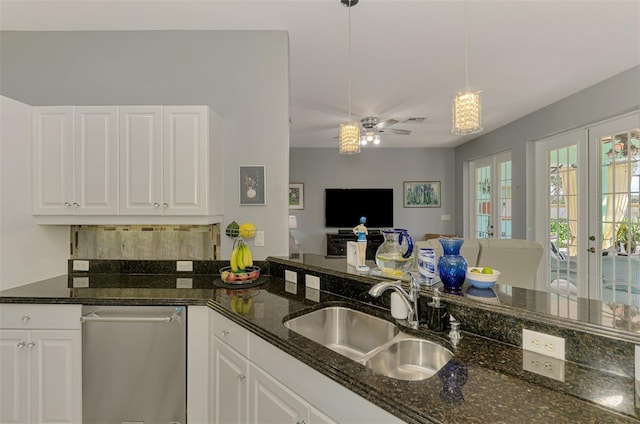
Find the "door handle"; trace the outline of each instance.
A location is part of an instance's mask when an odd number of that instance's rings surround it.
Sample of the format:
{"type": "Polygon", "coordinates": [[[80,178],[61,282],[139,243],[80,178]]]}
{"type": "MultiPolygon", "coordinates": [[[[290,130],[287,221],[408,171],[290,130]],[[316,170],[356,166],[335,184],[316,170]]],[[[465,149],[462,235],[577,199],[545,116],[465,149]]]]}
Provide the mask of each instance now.
{"type": "Polygon", "coordinates": [[[595,253],[596,251],[595,247],[592,247],[586,250],[591,253],[595,253]]]}

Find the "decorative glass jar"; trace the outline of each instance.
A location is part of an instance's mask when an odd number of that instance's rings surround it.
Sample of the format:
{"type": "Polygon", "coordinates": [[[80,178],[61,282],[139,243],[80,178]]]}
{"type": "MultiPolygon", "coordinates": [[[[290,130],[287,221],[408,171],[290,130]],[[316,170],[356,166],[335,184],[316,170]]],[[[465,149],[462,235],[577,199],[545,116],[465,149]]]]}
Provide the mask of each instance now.
{"type": "Polygon", "coordinates": [[[460,254],[460,248],[465,240],[458,238],[438,238],[443,250],[443,254],[438,260],[438,270],[440,278],[443,283],[445,291],[459,291],[465,281],[467,268],[467,262],[460,254]]]}

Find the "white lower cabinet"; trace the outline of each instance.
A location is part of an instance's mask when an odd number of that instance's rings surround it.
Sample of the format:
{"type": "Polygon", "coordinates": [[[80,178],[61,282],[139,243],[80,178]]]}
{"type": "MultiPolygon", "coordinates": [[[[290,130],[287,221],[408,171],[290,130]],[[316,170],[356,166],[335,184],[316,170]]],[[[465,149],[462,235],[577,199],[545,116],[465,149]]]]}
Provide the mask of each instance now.
{"type": "MultiPolygon", "coordinates": [[[[211,385],[201,382],[199,387],[192,387],[198,402],[188,401],[192,408],[191,417],[198,416],[200,420],[188,422],[233,423],[255,423],[328,424],[341,422],[358,423],[403,423],[399,419],[342,386],[213,310],[209,311],[209,364],[189,364],[194,370],[210,370],[211,385]],[[210,389],[211,396],[208,405],[200,399],[200,394],[210,389]],[[208,414],[208,420],[203,419],[204,414],[208,414]]],[[[188,316],[193,325],[194,314],[188,316]]],[[[199,355],[202,359],[208,355],[199,355]]]]}
{"type": "Polygon", "coordinates": [[[249,361],[244,357],[214,337],[213,342],[213,362],[212,366],[213,378],[213,395],[212,410],[214,423],[248,423],[248,385],[249,361]]]}
{"type": "Polygon", "coordinates": [[[0,316],[2,324],[0,331],[0,423],[78,423],[82,421],[82,352],[79,305],[62,306],[58,305],[12,305],[2,304],[0,308],[0,316]]]}

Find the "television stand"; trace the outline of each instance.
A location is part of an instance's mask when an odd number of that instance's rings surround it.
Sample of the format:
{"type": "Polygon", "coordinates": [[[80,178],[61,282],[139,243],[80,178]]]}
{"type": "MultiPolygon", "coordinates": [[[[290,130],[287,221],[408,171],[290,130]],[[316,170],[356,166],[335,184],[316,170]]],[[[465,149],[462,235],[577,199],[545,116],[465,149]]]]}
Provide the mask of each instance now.
{"type": "MultiPolygon", "coordinates": [[[[350,230],[339,230],[338,233],[326,233],[327,251],[327,257],[346,257],[347,251],[347,241],[356,241],[357,239],[356,235],[350,230]]],[[[377,230],[370,230],[367,240],[366,259],[369,260],[375,260],[375,254],[378,248],[384,241],[383,235],[378,230],[377,233],[373,232],[377,230]]]]}

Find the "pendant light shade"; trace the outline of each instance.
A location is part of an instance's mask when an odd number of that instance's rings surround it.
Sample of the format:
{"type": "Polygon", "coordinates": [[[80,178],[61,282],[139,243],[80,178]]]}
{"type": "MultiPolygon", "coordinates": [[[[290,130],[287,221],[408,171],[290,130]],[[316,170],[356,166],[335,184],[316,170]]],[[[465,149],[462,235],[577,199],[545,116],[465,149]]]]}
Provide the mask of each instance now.
{"type": "Polygon", "coordinates": [[[348,122],[340,125],[339,134],[339,154],[351,154],[360,153],[360,131],[359,124],[354,122],[348,122]]]}
{"type": "Polygon", "coordinates": [[[452,133],[456,135],[466,135],[476,133],[483,131],[481,119],[481,103],[480,92],[473,92],[468,89],[458,93],[454,99],[453,103],[452,118],[453,122],[452,129],[452,133]]]}
{"type": "Polygon", "coordinates": [[[468,43],[467,4],[465,3],[464,23],[465,29],[465,71],[466,87],[465,91],[458,92],[453,101],[452,114],[452,128],[451,132],[456,135],[467,135],[477,133],[483,131],[481,113],[482,114],[480,92],[474,92],[469,88],[468,79],[468,43]]]}

